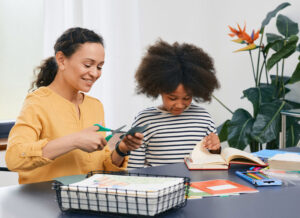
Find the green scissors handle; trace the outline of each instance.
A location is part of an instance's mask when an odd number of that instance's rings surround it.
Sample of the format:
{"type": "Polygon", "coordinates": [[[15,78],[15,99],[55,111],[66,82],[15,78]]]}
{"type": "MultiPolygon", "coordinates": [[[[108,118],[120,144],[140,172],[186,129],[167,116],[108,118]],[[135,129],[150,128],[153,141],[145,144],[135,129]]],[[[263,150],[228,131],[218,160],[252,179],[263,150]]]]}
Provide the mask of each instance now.
{"type": "Polygon", "coordinates": [[[100,128],[96,131],[101,131],[104,132],[102,131],[107,132],[113,131],[111,129],[107,128],[104,127],[99,124],[94,124],[94,126],[98,126],[100,128]]]}
{"type": "Polygon", "coordinates": [[[100,128],[96,131],[108,132],[112,132],[113,133],[105,137],[105,140],[108,141],[110,140],[115,133],[126,133],[122,131],[119,131],[127,125],[122,126],[115,130],[110,129],[102,126],[99,124],[94,124],[94,126],[98,126],[100,128]]]}

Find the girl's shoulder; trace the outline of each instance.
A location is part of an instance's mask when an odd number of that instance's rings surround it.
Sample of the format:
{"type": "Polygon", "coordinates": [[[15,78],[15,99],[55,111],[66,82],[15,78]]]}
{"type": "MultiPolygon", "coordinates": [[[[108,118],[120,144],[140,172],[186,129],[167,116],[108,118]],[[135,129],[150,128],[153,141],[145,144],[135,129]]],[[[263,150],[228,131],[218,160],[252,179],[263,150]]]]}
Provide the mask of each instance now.
{"type": "Polygon", "coordinates": [[[142,110],[139,112],[138,111],[137,117],[146,116],[153,115],[157,115],[161,113],[160,110],[159,111],[157,107],[149,107],[147,108],[146,108],[142,110]]]}
{"type": "Polygon", "coordinates": [[[188,111],[196,111],[203,112],[207,112],[207,111],[204,107],[197,105],[193,103],[188,107],[188,111]]]}
{"type": "Polygon", "coordinates": [[[184,111],[184,114],[187,115],[201,116],[206,117],[211,117],[210,113],[203,107],[192,103],[187,110],[184,111]]]}

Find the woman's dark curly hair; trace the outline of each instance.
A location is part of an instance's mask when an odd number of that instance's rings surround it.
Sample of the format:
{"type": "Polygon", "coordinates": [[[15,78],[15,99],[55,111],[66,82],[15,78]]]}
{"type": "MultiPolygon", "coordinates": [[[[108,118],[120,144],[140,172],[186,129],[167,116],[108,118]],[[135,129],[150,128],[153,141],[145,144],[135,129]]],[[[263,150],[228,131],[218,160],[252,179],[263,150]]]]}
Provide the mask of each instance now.
{"type": "Polygon", "coordinates": [[[162,40],[158,40],[155,44],[149,47],[146,54],[143,58],[141,63],[135,75],[137,85],[136,89],[138,94],[145,94],[149,97],[156,98],[162,93],[170,93],[176,90],[179,84],[182,84],[187,92],[191,94],[193,98],[196,102],[205,101],[210,101],[214,89],[219,88],[219,84],[215,74],[215,71],[213,63],[213,59],[200,48],[194,45],[185,43],[181,44],[177,42],[171,45],[162,40]]]}

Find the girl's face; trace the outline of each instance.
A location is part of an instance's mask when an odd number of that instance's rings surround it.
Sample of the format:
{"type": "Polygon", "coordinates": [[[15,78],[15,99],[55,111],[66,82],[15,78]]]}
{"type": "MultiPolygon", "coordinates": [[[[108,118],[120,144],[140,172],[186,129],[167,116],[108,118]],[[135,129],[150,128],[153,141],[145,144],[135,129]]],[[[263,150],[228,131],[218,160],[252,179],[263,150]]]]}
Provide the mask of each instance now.
{"type": "Polygon", "coordinates": [[[162,93],[161,95],[163,103],[163,109],[169,112],[174,115],[179,115],[191,104],[192,100],[192,95],[188,93],[187,92],[182,84],[179,84],[175,91],[171,93],[162,93]]]}
{"type": "Polygon", "coordinates": [[[83,43],[71,57],[63,59],[62,72],[63,70],[63,77],[66,83],[73,89],[79,91],[88,92],[91,88],[95,81],[101,76],[103,64],[104,64],[104,60],[105,54],[103,46],[99,43],[83,43]]]}

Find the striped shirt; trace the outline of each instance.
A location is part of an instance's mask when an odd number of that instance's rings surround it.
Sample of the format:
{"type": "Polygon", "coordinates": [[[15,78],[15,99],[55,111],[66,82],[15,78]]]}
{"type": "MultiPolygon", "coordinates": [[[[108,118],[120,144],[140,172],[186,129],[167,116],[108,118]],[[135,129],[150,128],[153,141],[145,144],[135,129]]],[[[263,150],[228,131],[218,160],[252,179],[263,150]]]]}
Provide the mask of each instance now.
{"type": "Polygon", "coordinates": [[[133,126],[139,126],[148,125],[147,129],[144,132],[144,142],[140,148],[133,151],[131,153],[128,164],[128,169],[133,168],[138,168],[148,166],[159,166],[159,165],[183,162],[185,156],[188,156],[197,143],[212,132],[216,132],[215,125],[209,113],[205,109],[194,104],[191,104],[184,112],[179,115],[173,115],[156,107],[150,107],[140,112],[135,119],[133,126]]]}

